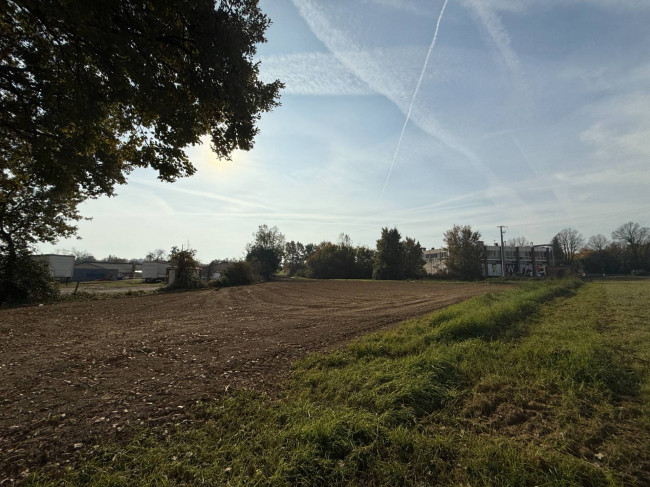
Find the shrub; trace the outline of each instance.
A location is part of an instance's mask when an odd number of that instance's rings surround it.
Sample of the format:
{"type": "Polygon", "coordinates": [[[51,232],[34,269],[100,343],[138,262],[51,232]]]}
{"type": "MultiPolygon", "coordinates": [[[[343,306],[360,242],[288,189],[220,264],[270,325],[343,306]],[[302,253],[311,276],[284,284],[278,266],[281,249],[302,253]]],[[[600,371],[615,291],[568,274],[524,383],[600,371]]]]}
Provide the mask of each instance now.
{"type": "Polygon", "coordinates": [[[245,261],[231,263],[224,272],[222,277],[218,281],[219,285],[224,286],[234,286],[251,284],[253,281],[252,268],[250,263],[245,261]]]}
{"type": "Polygon", "coordinates": [[[203,287],[198,270],[198,263],[195,258],[195,250],[188,249],[175,252],[170,259],[171,263],[176,267],[175,272],[176,274],[173,282],[168,286],[168,289],[197,289],[203,287]]]}
{"type": "Polygon", "coordinates": [[[59,297],[59,289],[51,273],[48,262],[37,260],[27,253],[18,255],[14,261],[5,255],[0,255],[0,303],[17,304],[26,304],[51,300],[59,297]]]}
{"type": "Polygon", "coordinates": [[[650,274],[647,270],[643,269],[635,269],[631,271],[630,274],[634,276],[646,276],[650,275],[650,274]]]}

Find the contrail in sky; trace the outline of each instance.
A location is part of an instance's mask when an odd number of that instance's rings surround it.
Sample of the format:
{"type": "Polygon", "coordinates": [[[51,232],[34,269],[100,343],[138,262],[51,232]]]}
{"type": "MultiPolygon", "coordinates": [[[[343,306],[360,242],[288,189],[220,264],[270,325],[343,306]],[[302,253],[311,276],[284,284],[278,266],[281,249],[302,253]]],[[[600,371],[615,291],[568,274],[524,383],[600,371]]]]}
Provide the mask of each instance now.
{"type": "Polygon", "coordinates": [[[437,38],[439,28],[444,11],[449,0],[445,0],[436,24],[435,32],[430,46],[423,66],[414,92],[409,107],[406,117],[391,164],[388,174],[380,195],[382,198],[394,166],[404,134],[405,130],[410,118],[415,99],[417,95],[425,73],[430,56],[434,48],[437,38]]]}

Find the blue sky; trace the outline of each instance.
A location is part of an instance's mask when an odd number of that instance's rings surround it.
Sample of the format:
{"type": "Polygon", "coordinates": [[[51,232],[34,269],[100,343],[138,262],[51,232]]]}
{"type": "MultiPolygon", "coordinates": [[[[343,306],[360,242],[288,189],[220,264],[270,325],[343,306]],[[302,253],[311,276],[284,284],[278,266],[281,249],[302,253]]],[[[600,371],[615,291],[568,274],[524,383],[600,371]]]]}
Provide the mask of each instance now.
{"type": "Polygon", "coordinates": [[[586,237],[599,233],[607,235],[626,220],[650,225],[650,0],[448,0],[441,17],[443,0],[261,0],[260,5],[273,22],[258,53],[263,79],[285,81],[280,107],[262,117],[253,151],[235,153],[232,162],[217,161],[207,144],[188,150],[198,174],[171,184],[157,181],[154,171],[140,170],[130,175],[128,184],[117,188],[118,196],[90,201],[82,205],[82,213],[93,220],[79,222],[79,239],[39,246],[42,252],[74,247],[89,251],[97,257],[113,254],[129,258],[142,257],[151,249],[190,245],[202,260],[240,256],[260,223],[278,227],[289,240],[319,243],[347,232],[355,243],[374,246],[383,226],[398,227],[402,235],[415,238],[426,248],[442,246],[443,233],[455,224],[470,224],[489,244],[498,239],[497,225],[507,225],[506,238],[521,236],[543,244],[564,227],[574,227],[586,237]]]}

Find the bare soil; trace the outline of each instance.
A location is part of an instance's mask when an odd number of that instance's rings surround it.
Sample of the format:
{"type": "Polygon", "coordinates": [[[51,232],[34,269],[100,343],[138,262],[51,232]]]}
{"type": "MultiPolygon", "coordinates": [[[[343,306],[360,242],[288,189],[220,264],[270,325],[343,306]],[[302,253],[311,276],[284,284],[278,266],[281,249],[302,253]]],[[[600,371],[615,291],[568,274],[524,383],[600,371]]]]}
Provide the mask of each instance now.
{"type": "Polygon", "coordinates": [[[146,283],[139,279],[131,279],[119,281],[92,281],[80,282],[78,287],[76,282],[65,284],[60,284],[59,289],[61,293],[65,295],[70,294],[75,294],[75,290],[79,293],[106,294],[111,294],[133,292],[154,291],[166,285],[163,283],[146,283]]]}
{"type": "Polygon", "coordinates": [[[77,454],[90,451],[105,441],[126,441],[140,427],[182,423],[191,420],[187,410],[199,399],[208,399],[238,387],[270,392],[288,375],[291,363],[309,352],[331,350],[359,336],[492,290],[487,285],[420,282],[332,281],[283,280],[255,286],[73,302],[0,310],[0,485],[11,485],[39,467],[61,468],[77,454]]]}

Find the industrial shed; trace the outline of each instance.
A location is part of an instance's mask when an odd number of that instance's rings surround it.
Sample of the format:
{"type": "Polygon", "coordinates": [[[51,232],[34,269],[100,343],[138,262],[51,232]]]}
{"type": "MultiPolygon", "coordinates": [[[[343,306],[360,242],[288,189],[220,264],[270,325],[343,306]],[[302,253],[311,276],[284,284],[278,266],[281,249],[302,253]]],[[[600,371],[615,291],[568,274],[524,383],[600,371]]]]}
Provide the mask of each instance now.
{"type": "Polygon", "coordinates": [[[74,266],[74,281],[106,280],[125,279],[129,279],[135,277],[137,264],[131,263],[90,262],[84,262],[74,266]]]}
{"type": "Polygon", "coordinates": [[[97,263],[89,262],[84,262],[74,266],[74,272],[73,281],[80,281],[107,280],[113,280],[117,279],[118,271],[116,268],[108,268],[97,263]]]}

